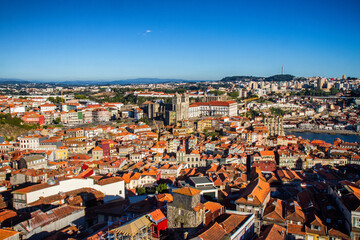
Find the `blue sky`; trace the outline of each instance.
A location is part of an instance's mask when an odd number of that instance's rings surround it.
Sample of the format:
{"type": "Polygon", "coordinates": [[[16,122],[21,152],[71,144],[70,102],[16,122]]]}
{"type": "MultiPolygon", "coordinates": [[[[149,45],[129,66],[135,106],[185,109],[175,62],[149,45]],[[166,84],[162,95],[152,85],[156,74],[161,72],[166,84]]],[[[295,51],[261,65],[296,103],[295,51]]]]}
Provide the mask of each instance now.
{"type": "Polygon", "coordinates": [[[298,76],[314,76],[339,77],[343,74],[360,78],[360,1],[305,1],[288,0],[284,1],[216,1],[206,0],[178,1],[96,0],[0,0],[0,77],[40,80],[111,80],[144,77],[175,78],[213,80],[220,79],[226,76],[240,75],[268,76],[280,73],[283,64],[286,72],[298,76]]]}

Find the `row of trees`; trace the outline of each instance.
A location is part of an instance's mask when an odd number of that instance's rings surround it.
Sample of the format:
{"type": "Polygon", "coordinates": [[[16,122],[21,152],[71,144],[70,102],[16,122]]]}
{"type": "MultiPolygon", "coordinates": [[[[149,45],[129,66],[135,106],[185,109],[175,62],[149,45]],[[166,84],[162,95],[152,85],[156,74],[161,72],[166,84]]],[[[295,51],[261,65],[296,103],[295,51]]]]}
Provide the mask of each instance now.
{"type": "Polygon", "coordinates": [[[270,108],[271,114],[272,114],[276,116],[283,116],[285,115],[285,111],[283,109],[279,108],[270,107],[272,108],[270,108]]]}
{"type": "Polygon", "coordinates": [[[50,97],[47,99],[53,103],[53,104],[57,104],[65,102],[64,101],[64,99],[60,97],[50,97]]]}
{"type": "Polygon", "coordinates": [[[136,193],[139,195],[151,194],[160,193],[168,193],[168,188],[167,184],[163,183],[161,184],[160,184],[156,187],[147,187],[145,188],[141,187],[137,187],[136,189],[136,193]]]}
{"type": "Polygon", "coordinates": [[[340,90],[336,88],[332,87],[329,92],[318,89],[307,89],[297,92],[292,92],[291,95],[304,96],[330,96],[335,95],[340,92],[340,90]]]}

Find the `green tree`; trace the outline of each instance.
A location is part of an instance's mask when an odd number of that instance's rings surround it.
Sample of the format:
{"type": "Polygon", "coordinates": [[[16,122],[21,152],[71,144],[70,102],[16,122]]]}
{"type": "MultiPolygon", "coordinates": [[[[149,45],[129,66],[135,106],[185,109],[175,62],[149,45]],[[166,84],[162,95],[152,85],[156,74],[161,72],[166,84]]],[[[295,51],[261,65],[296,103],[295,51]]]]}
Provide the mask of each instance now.
{"type": "Polygon", "coordinates": [[[254,118],[260,116],[260,112],[252,109],[251,109],[247,112],[247,116],[251,118],[254,118]]]}
{"type": "Polygon", "coordinates": [[[161,184],[160,184],[156,187],[156,191],[159,193],[167,192],[168,188],[167,184],[163,183],[161,184]]]}
{"type": "Polygon", "coordinates": [[[280,108],[277,108],[271,107],[270,110],[273,115],[279,116],[283,116],[285,115],[285,111],[280,108]]]}
{"type": "Polygon", "coordinates": [[[48,100],[49,101],[55,104],[61,103],[64,102],[64,99],[60,97],[57,96],[56,98],[52,97],[49,97],[48,100]]]}
{"type": "Polygon", "coordinates": [[[55,103],[55,98],[53,97],[49,97],[47,100],[53,103],[55,103]]]}
{"type": "Polygon", "coordinates": [[[56,117],[58,118],[54,119],[53,123],[54,121],[54,124],[59,124],[61,121],[60,117],[56,117]]]}
{"type": "Polygon", "coordinates": [[[330,87],[330,93],[331,95],[335,95],[340,92],[340,90],[336,88],[332,87],[331,89],[330,87]]]}
{"type": "Polygon", "coordinates": [[[144,118],[139,119],[140,122],[143,122],[148,125],[150,124],[150,121],[148,117],[146,116],[142,117],[144,118]]]}
{"type": "Polygon", "coordinates": [[[238,91],[234,91],[228,94],[231,98],[235,99],[239,97],[239,92],[238,91]]]}
{"type": "Polygon", "coordinates": [[[143,195],[146,194],[146,189],[141,187],[137,187],[136,189],[136,193],[139,195],[143,195]]]}
{"type": "Polygon", "coordinates": [[[218,90],[217,90],[213,90],[208,93],[210,94],[214,94],[215,96],[219,96],[224,94],[226,92],[218,90]]]}
{"type": "Polygon", "coordinates": [[[76,99],[87,99],[87,96],[82,94],[78,94],[73,97],[76,99]]]}

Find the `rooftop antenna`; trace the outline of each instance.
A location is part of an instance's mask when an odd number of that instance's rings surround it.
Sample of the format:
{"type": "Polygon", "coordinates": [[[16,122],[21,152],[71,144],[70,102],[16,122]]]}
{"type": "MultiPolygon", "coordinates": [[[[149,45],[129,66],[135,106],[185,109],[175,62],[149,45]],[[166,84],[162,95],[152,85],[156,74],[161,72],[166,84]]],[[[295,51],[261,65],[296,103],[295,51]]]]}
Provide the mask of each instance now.
{"type": "Polygon", "coordinates": [[[284,72],[284,66],[282,65],[281,73],[283,76],[284,72]]]}

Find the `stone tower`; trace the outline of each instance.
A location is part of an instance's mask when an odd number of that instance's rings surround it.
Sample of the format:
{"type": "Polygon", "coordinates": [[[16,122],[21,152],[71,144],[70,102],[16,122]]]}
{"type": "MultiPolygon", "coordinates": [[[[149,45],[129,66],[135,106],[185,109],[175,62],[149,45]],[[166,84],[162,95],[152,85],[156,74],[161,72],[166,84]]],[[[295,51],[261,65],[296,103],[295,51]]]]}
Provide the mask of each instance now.
{"type": "Polygon", "coordinates": [[[189,95],[186,93],[185,93],[181,95],[177,93],[176,93],[172,100],[172,106],[173,110],[176,114],[176,119],[177,123],[179,121],[186,120],[188,119],[189,103],[189,95]]]}
{"type": "Polygon", "coordinates": [[[201,191],[190,187],[185,187],[179,189],[173,190],[173,202],[167,204],[167,210],[168,228],[173,229],[178,229],[183,227],[185,229],[192,229],[197,227],[202,224],[205,217],[205,210],[203,206],[200,201],[201,196],[200,195],[201,191]]]}

